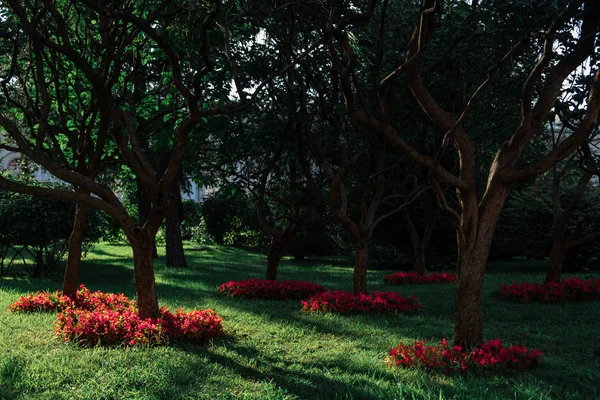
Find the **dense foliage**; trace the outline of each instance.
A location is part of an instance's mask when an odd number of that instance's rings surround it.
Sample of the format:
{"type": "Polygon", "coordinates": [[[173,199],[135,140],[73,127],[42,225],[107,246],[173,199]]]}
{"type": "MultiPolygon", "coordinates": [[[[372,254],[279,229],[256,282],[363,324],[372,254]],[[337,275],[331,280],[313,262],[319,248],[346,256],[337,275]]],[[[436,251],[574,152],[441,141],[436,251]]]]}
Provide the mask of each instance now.
{"type": "MultiPolygon", "coordinates": [[[[31,254],[35,261],[35,269],[29,270],[30,274],[37,276],[60,270],[60,263],[66,253],[68,240],[72,230],[75,210],[75,202],[50,200],[24,194],[12,193],[0,189],[0,248],[10,248],[23,254],[31,254]]],[[[89,248],[93,243],[103,239],[109,239],[114,231],[114,223],[111,218],[96,209],[89,212],[83,243],[85,248],[89,248]]],[[[9,266],[8,262],[0,272],[6,273],[9,266]]],[[[50,187],[64,187],[54,184],[45,184],[50,187]]],[[[6,254],[2,253],[0,258],[6,254]]]]}

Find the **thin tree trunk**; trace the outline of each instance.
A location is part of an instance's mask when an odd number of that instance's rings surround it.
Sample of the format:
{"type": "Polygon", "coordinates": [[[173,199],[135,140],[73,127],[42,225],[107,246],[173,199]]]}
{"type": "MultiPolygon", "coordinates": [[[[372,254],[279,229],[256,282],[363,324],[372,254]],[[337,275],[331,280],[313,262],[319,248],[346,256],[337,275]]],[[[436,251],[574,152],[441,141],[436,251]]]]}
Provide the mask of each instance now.
{"type": "Polygon", "coordinates": [[[188,266],[184,251],[181,233],[181,223],[183,219],[183,205],[181,196],[179,183],[176,180],[171,186],[169,193],[169,202],[166,217],[166,265],[172,267],[186,267],[188,266]]]}
{"type": "Polygon", "coordinates": [[[82,244],[85,233],[85,229],[87,218],[88,206],[83,203],[78,202],[76,205],[73,229],[69,239],[67,262],[64,275],[62,291],[64,295],[75,298],[78,285],[82,251],[82,244]]]}
{"type": "Polygon", "coordinates": [[[417,231],[408,212],[407,208],[404,208],[400,213],[403,223],[409,234],[411,240],[413,251],[414,260],[413,264],[413,268],[419,275],[423,275],[425,270],[425,266],[424,253],[421,247],[421,240],[417,231]]]}
{"type": "Polygon", "coordinates": [[[355,247],[355,262],[353,275],[354,283],[354,294],[367,294],[367,282],[368,250],[368,242],[363,242],[361,243],[357,243],[355,247]]]}
{"type": "Polygon", "coordinates": [[[282,240],[277,238],[273,238],[270,246],[267,253],[267,267],[266,280],[277,280],[278,267],[282,257],[283,256],[284,244],[282,240]]]}
{"type": "MultiPolygon", "coordinates": [[[[580,178],[577,185],[574,193],[565,209],[559,216],[558,221],[555,226],[555,235],[551,252],[549,266],[545,280],[547,282],[559,282],[561,278],[562,268],[568,249],[566,243],[567,225],[570,218],[582,199],[586,188],[593,175],[590,171],[586,171],[580,178]]],[[[558,203],[558,208],[560,211],[560,203],[558,203]]],[[[557,208],[556,203],[555,199],[555,208],[557,208]]]]}
{"type": "Polygon", "coordinates": [[[136,296],[140,318],[157,318],[159,315],[158,301],[156,295],[156,290],[153,266],[152,247],[152,239],[143,231],[138,231],[134,240],[130,240],[133,251],[134,265],[134,275],[136,291],[136,296]]]}

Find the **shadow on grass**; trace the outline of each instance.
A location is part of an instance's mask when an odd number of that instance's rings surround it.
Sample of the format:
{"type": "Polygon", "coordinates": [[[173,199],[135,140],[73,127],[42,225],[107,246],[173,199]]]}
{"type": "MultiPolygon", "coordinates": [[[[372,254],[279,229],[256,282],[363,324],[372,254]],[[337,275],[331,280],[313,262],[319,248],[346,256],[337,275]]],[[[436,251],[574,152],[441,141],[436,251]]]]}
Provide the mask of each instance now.
{"type": "MultiPolygon", "coordinates": [[[[219,340],[219,346],[215,350],[183,344],[177,345],[182,351],[198,356],[192,358],[184,365],[184,369],[198,371],[208,367],[202,360],[206,357],[210,363],[219,365],[233,371],[235,375],[249,381],[272,383],[287,393],[302,399],[326,399],[343,398],[366,399],[397,398],[393,395],[384,396],[373,380],[385,380],[392,384],[401,382],[394,370],[375,371],[365,368],[357,368],[343,359],[331,359],[325,360],[319,364],[278,359],[270,356],[254,347],[244,345],[242,340],[231,337],[219,340]],[[352,376],[352,387],[341,378],[331,377],[340,371],[352,376]]],[[[445,385],[435,385],[435,392],[440,392],[449,396],[455,396],[460,393],[454,388],[450,388],[445,385]]]]}

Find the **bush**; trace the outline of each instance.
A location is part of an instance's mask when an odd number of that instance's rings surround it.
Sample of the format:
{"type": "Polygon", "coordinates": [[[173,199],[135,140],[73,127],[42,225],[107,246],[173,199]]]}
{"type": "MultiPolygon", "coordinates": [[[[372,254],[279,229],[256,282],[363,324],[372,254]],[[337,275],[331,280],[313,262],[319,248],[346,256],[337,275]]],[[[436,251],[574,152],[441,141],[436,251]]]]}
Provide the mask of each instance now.
{"type": "Polygon", "coordinates": [[[206,231],[214,240],[218,245],[233,245],[253,247],[265,247],[268,243],[266,236],[260,231],[254,203],[244,190],[244,189],[234,184],[230,184],[232,185],[223,187],[206,198],[202,204],[202,217],[206,227],[206,231]]]}
{"type": "Polygon", "coordinates": [[[414,271],[409,272],[402,272],[391,274],[384,276],[384,283],[390,285],[415,284],[430,284],[454,282],[456,281],[456,274],[452,273],[433,273],[426,275],[420,275],[414,271]]]}
{"type": "Polygon", "coordinates": [[[233,281],[222,284],[217,291],[217,295],[227,296],[242,297],[248,299],[260,299],[279,300],[304,299],[326,290],[323,286],[308,282],[300,281],[277,281],[269,280],[249,279],[241,281],[233,281]]]}
{"type": "Polygon", "coordinates": [[[314,295],[307,301],[302,301],[303,310],[309,312],[331,312],[341,314],[347,314],[370,313],[374,314],[387,313],[403,313],[407,314],[413,312],[422,306],[413,295],[412,299],[406,298],[395,292],[374,292],[370,295],[362,294],[356,295],[352,293],[343,291],[329,291],[314,295]]]}
{"type": "Polygon", "coordinates": [[[435,346],[426,346],[424,341],[415,341],[414,345],[406,345],[401,342],[398,346],[392,349],[386,360],[387,364],[391,366],[409,368],[422,368],[429,371],[449,374],[455,372],[465,372],[469,370],[494,369],[515,369],[522,370],[538,368],[543,353],[537,349],[530,351],[524,346],[516,344],[507,348],[502,344],[500,339],[495,339],[477,347],[471,351],[467,351],[460,346],[450,347],[446,340],[435,346]]]}
{"type": "MultiPolygon", "coordinates": [[[[73,227],[75,208],[74,202],[43,199],[33,196],[0,190],[0,246],[8,248],[23,247],[21,254],[26,251],[35,259],[36,265],[34,271],[29,271],[31,275],[38,276],[59,271],[60,264],[67,250],[69,237],[73,227]]],[[[111,218],[96,210],[90,209],[83,243],[84,249],[90,247],[92,243],[101,239],[111,230],[111,218]]],[[[60,187],[60,185],[47,183],[43,186],[60,187]]],[[[8,268],[1,268],[0,273],[6,273],[8,268]]]]}
{"type": "Polygon", "coordinates": [[[512,284],[501,285],[500,290],[499,299],[503,300],[523,302],[547,302],[552,303],[574,301],[574,302],[585,301],[592,301],[600,298],[600,278],[585,280],[575,277],[568,279],[564,279],[559,283],[554,282],[536,283],[524,283],[520,284],[516,282],[512,284]]]}

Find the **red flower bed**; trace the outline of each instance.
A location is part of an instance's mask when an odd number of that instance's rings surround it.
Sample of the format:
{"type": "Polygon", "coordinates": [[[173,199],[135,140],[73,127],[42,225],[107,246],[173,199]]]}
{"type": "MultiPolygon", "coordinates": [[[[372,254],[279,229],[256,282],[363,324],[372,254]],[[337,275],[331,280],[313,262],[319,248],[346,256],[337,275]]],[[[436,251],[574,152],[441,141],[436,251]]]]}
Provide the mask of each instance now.
{"type": "Polygon", "coordinates": [[[222,284],[217,291],[217,295],[241,297],[248,299],[266,299],[277,300],[304,299],[321,292],[327,291],[325,287],[313,283],[301,281],[280,281],[253,279],[238,281],[232,281],[222,284]]]}
{"type": "Polygon", "coordinates": [[[456,282],[456,273],[433,273],[426,275],[420,275],[414,271],[410,272],[400,272],[384,276],[384,283],[390,285],[413,284],[431,284],[451,282],[456,282]]]}
{"type": "Polygon", "coordinates": [[[9,307],[12,312],[60,311],[55,326],[55,334],[66,342],[76,342],[83,345],[93,346],[99,344],[106,346],[143,344],[152,345],[163,344],[171,340],[181,340],[197,344],[222,334],[222,319],[213,311],[209,309],[186,312],[178,308],[174,314],[165,307],[161,308],[159,319],[141,319],[138,314],[136,303],[122,294],[105,293],[98,291],[92,293],[82,285],[73,300],[57,291],[52,293],[44,292],[23,296],[9,307]]]}
{"type": "Polygon", "coordinates": [[[503,300],[527,302],[556,302],[579,301],[592,301],[600,298],[600,278],[585,280],[575,277],[569,279],[565,279],[559,283],[554,282],[540,283],[524,283],[520,284],[516,282],[508,285],[501,285],[499,299],[503,300]]]}
{"type": "Polygon", "coordinates": [[[132,308],[123,310],[99,309],[91,311],[82,309],[68,308],[59,314],[55,326],[55,334],[67,342],[71,341],[88,346],[99,344],[106,346],[143,344],[150,345],[163,344],[171,340],[181,340],[196,343],[201,343],[222,333],[222,319],[212,309],[198,310],[188,312],[178,309],[174,315],[164,307],[160,309],[161,317],[156,319],[140,319],[136,309],[132,308]]]}
{"type": "Polygon", "coordinates": [[[314,295],[307,301],[302,301],[303,311],[314,312],[332,312],[342,314],[371,313],[377,314],[389,312],[393,312],[410,313],[422,306],[415,297],[410,298],[406,298],[395,292],[374,292],[369,295],[362,294],[356,295],[350,292],[338,291],[329,291],[314,295]]]}
{"type": "Polygon", "coordinates": [[[59,311],[64,310],[70,307],[79,309],[92,310],[102,307],[106,307],[112,309],[124,309],[128,308],[135,303],[122,294],[104,293],[99,291],[93,292],[81,285],[74,300],[64,295],[59,291],[51,292],[39,291],[34,294],[30,294],[26,296],[21,296],[19,300],[9,306],[9,310],[13,312],[38,312],[59,311]]]}
{"type": "Polygon", "coordinates": [[[424,341],[417,341],[412,345],[406,345],[401,342],[398,346],[392,349],[386,360],[387,365],[407,368],[418,367],[431,371],[449,374],[453,372],[463,372],[468,370],[497,369],[503,368],[524,370],[538,368],[543,353],[536,348],[529,352],[525,346],[515,344],[509,347],[503,345],[500,339],[490,341],[470,351],[466,351],[460,346],[450,347],[445,340],[435,346],[427,346],[424,341]]]}

